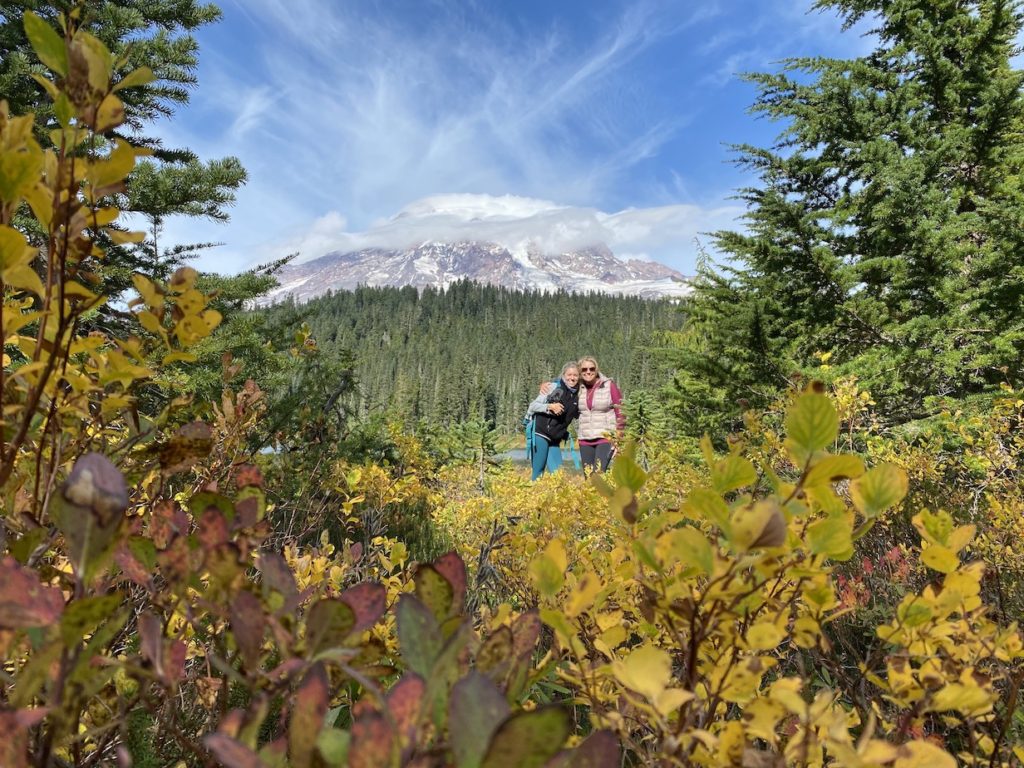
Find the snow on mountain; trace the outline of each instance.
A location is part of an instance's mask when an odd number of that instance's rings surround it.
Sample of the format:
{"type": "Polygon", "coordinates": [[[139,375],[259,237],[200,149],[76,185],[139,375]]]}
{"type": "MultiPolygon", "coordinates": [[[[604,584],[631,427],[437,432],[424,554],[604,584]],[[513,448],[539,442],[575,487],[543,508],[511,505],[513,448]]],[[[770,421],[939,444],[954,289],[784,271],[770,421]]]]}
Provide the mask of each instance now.
{"type": "MultiPolygon", "coordinates": [[[[288,296],[304,301],[332,290],[352,289],[360,285],[385,286],[445,287],[458,280],[465,279],[522,290],[587,292],[594,291],[649,297],[680,296],[689,293],[689,286],[682,274],[659,263],[634,259],[620,260],[606,246],[598,245],[550,253],[533,242],[524,242],[510,248],[494,242],[464,240],[455,242],[428,241],[403,249],[373,247],[349,252],[333,252],[314,260],[286,266],[278,275],[280,285],[265,298],[266,303],[278,302],[288,296]]],[[[456,209],[460,217],[478,215],[516,219],[525,213],[512,197],[507,210],[472,210],[471,200],[444,200],[446,213],[456,209]]],[[[431,214],[428,210],[405,210],[400,215],[419,217],[431,214]]],[[[437,201],[433,197],[422,203],[437,201]]]]}

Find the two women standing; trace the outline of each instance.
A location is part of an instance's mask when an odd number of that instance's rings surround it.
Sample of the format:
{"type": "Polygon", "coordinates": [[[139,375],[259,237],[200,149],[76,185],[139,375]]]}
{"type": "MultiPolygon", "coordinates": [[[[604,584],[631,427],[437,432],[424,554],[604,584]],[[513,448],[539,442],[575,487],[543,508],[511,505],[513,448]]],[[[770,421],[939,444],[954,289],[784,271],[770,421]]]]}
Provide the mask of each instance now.
{"type": "Polygon", "coordinates": [[[589,356],[564,366],[559,381],[553,385],[547,382],[542,385],[539,397],[530,404],[527,415],[534,417],[534,433],[542,438],[532,456],[532,479],[536,479],[546,470],[553,471],[561,465],[560,443],[567,438],[569,425],[574,418],[579,418],[579,438],[580,452],[585,472],[607,470],[613,451],[612,437],[622,436],[626,421],[621,408],[622,396],[615,382],[601,374],[596,360],[589,356]]]}

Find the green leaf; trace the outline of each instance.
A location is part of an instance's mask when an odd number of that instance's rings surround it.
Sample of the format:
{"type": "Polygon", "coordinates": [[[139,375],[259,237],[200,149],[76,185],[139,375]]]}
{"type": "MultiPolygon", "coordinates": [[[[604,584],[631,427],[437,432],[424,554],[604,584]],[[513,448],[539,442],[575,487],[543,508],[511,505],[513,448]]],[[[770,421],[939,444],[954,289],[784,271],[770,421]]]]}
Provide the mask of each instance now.
{"type": "Polygon", "coordinates": [[[52,27],[33,12],[26,11],[23,18],[26,34],[33,49],[42,63],[62,77],[68,75],[68,63],[67,52],[64,40],[54,31],[52,27]]]}
{"type": "Polygon", "coordinates": [[[823,554],[837,561],[844,561],[853,556],[852,525],[848,515],[844,514],[825,517],[811,524],[808,528],[807,535],[811,552],[815,554],[823,554]]]}
{"type": "Polygon", "coordinates": [[[787,412],[785,422],[787,436],[786,445],[795,463],[800,467],[816,452],[834,443],[838,435],[839,422],[837,412],[830,398],[823,394],[808,392],[800,396],[787,412]]]}
{"type": "Polygon", "coordinates": [[[347,765],[350,737],[348,732],[335,728],[324,728],[318,736],[316,746],[322,758],[329,768],[342,768],[347,765]]]}
{"type": "Polygon", "coordinates": [[[547,706],[531,712],[522,712],[504,721],[494,735],[481,764],[482,768],[539,768],[559,751],[571,731],[571,720],[568,712],[563,707],[547,706]]]}
{"type": "Polygon", "coordinates": [[[68,605],[60,619],[61,637],[65,644],[70,647],[75,645],[87,635],[93,633],[97,626],[110,617],[121,603],[122,598],[120,594],[115,593],[107,595],[88,597],[74,600],[68,605]]]}
{"type": "Polygon", "coordinates": [[[868,518],[875,517],[901,501],[906,496],[908,489],[908,478],[904,470],[893,465],[884,464],[870,470],[864,475],[851,483],[850,490],[855,507],[868,518]]]}
{"type": "Polygon", "coordinates": [[[752,463],[747,459],[741,456],[733,454],[715,463],[711,468],[712,484],[715,491],[722,494],[753,484],[757,479],[757,473],[752,463]]]}
{"type": "Polygon", "coordinates": [[[646,474],[633,458],[631,451],[625,451],[614,459],[612,466],[612,477],[619,486],[624,486],[635,492],[642,488],[646,480],[646,474]]]}
{"type": "Polygon", "coordinates": [[[708,520],[724,530],[728,530],[730,512],[728,506],[719,494],[707,488],[696,488],[690,492],[686,499],[684,511],[696,520],[708,520]]]}
{"type": "Polygon", "coordinates": [[[155,81],[155,75],[149,67],[143,66],[133,71],[124,77],[111,89],[116,92],[123,89],[145,85],[155,81]]]}
{"type": "Polygon", "coordinates": [[[396,610],[397,632],[402,656],[409,668],[429,680],[434,665],[444,645],[443,637],[437,620],[428,608],[413,595],[403,594],[399,599],[396,610]]]}
{"type": "Polygon", "coordinates": [[[449,729],[457,768],[478,768],[486,753],[492,737],[498,727],[509,715],[509,706],[498,686],[483,674],[472,672],[452,687],[449,709],[449,729]]]}

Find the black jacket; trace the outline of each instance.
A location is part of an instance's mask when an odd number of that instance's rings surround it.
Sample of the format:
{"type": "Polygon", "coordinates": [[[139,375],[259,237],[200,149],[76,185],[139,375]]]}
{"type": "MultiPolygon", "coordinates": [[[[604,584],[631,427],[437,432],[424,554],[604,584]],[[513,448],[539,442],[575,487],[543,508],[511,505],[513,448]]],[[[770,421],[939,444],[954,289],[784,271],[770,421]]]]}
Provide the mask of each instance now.
{"type": "Polygon", "coordinates": [[[564,410],[559,416],[551,413],[536,413],[534,427],[536,433],[545,437],[551,445],[561,443],[568,435],[568,428],[571,422],[579,416],[578,399],[578,393],[570,390],[561,382],[548,394],[547,403],[562,403],[564,410]]]}

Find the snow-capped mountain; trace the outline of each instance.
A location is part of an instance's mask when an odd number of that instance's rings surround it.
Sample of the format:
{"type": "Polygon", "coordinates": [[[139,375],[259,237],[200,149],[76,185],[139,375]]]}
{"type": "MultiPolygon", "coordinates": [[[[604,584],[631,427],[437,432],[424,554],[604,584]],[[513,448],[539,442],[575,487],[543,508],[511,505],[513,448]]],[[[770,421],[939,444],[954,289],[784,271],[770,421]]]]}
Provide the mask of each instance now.
{"type": "Polygon", "coordinates": [[[606,246],[598,245],[549,254],[534,243],[512,248],[492,242],[465,240],[453,242],[428,241],[403,249],[373,247],[349,252],[333,252],[314,260],[286,266],[278,275],[280,285],[266,297],[265,302],[277,302],[290,295],[300,302],[333,290],[351,289],[360,285],[385,286],[445,287],[461,279],[525,290],[588,292],[595,291],[647,297],[682,296],[689,292],[689,286],[682,274],[664,265],[651,261],[617,258],[606,246]]]}

